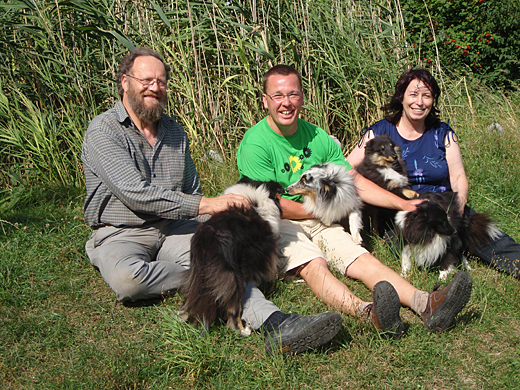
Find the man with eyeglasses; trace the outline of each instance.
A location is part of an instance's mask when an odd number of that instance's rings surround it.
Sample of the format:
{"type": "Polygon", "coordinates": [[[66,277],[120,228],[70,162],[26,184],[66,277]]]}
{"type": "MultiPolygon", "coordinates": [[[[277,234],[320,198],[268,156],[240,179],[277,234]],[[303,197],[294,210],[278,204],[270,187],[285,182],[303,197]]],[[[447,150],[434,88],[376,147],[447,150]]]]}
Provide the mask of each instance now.
{"type": "MultiPolygon", "coordinates": [[[[461,296],[460,290],[471,291],[471,278],[466,273],[460,272],[447,287],[431,293],[418,290],[390,268],[383,264],[362,247],[354,242],[351,236],[338,224],[326,226],[305,211],[300,196],[284,194],[281,200],[283,219],[280,225],[279,249],[282,254],[281,273],[300,276],[322,301],[362,320],[371,322],[385,337],[398,338],[406,329],[399,315],[401,304],[409,307],[421,316],[425,327],[438,331],[442,331],[453,325],[455,317],[465,305],[469,296],[461,296]],[[341,274],[364,283],[372,292],[372,302],[366,302],[358,297],[330,271],[329,264],[333,265],[341,274]]],[[[260,181],[274,180],[287,187],[297,181],[303,173],[313,165],[331,162],[344,166],[353,179],[363,201],[381,207],[412,211],[421,200],[404,200],[385,190],[358,174],[346,160],[339,145],[323,130],[299,118],[304,103],[301,74],[288,65],[276,65],[263,76],[263,104],[269,115],[246,132],[237,152],[237,163],[241,175],[260,181]]]]}
{"type": "MultiPolygon", "coordinates": [[[[148,48],[136,48],[122,59],[117,76],[118,93],[121,99],[112,108],[93,119],[88,128],[84,139],[82,157],[86,180],[85,220],[94,229],[86,245],[86,251],[91,263],[100,273],[119,301],[129,302],[166,296],[179,287],[185,270],[189,267],[190,240],[199,222],[193,219],[200,215],[213,214],[226,209],[232,205],[250,207],[245,197],[231,194],[208,198],[201,195],[199,178],[189,152],[189,141],[182,127],[172,118],[164,114],[167,92],[167,84],[170,68],[156,52],[148,48]]],[[[342,319],[337,313],[327,312],[311,316],[283,313],[254,286],[249,284],[243,304],[243,320],[254,329],[261,329],[265,336],[267,351],[281,350],[285,354],[293,354],[317,347],[331,340],[340,330],[342,319]]]]}

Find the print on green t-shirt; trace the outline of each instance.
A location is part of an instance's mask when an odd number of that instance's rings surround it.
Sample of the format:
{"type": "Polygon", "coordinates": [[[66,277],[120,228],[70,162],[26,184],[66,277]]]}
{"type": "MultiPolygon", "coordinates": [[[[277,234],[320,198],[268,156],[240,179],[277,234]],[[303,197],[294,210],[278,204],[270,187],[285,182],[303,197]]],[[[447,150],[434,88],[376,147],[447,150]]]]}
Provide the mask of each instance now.
{"type": "MultiPolygon", "coordinates": [[[[269,126],[266,117],[246,132],[237,152],[237,163],[241,177],[246,176],[254,180],[266,181],[273,180],[279,182],[286,188],[297,181],[306,170],[315,165],[330,162],[345,166],[348,171],[352,168],[343,155],[340,147],[324,130],[301,119],[298,119],[298,130],[293,136],[283,136],[276,133],[269,126]]],[[[301,201],[301,196],[293,196],[285,194],[285,198],[301,201]]]]}

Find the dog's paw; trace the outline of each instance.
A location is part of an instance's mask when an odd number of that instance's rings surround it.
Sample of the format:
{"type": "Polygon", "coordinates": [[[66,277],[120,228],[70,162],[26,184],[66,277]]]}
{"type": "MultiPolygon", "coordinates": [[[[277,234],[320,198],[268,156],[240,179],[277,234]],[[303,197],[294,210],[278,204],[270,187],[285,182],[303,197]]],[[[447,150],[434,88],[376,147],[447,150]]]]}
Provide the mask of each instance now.
{"type": "Polygon", "coordinates": [[[440,282],[444,282],[446,281],[448,276],[451,272],[452,271],[446,270],[441,270],[439,273],[439,280],[440,282]]]}
{"type": "Polygon", "coordinates": [[[355,244],[362,245],[363,241],[361,234],[358,230],[352,237],[355,244]]]}
{"type": "Polygon", "coordinates": [[[411,269],[411,265],[407,264],[402,264],[401,269],[401,271],[400,276],[404,277],[408,277],[410,274],[411,269]]]}
{"type": "Polygon", "coordinates": [[[419,195],[416,191],[409,189],[403,189],[403,195],[405,196],[409,199],[415,199],[419,197],[419,195]]]}
{"type": "Polygon", "coordinates": [[[248,325],[246,327],[240,330],[240,335],[243,337],[248,337],[250,336],[252,332],[252,328],[248,325]]]}
{"type": "Polygon", "coordinates": [[[189,316],[188,312],[184,310],[181,310],[177,312],[177,316],[179,321],[182,322],[187,322],[189,317],[189,316]]]}
{"type": "Polygon", "coordinates": [[[446,270],[440,270],[439,275],[439,281],[444,282],[446,281],[448,276],[452,273],[456,271],[456,269],[454,265],[450,264],[446,270]]]}
{"type": "Polygon", "coordinates": [[[399,274],[403,277],[407,277],[412,267],[412,251],[410,245],[405,245],[405,246],[402,251],[401,266],[401,274],[399,274]]]}
{"type": "Polygon", "coordinates": [[[467,270],[472,270],[472,268],[471,268],[467,259],[466,256],[464,256],[462,257],[462,261],[463,267],[467,270]]]}

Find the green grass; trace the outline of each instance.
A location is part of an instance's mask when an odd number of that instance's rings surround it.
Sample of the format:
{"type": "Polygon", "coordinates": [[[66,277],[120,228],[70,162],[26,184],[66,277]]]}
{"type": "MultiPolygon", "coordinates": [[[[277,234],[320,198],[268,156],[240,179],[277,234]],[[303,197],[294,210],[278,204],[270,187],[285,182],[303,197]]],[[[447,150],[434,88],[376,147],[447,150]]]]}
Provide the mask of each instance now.
{"type": "MultiPolygon", "coordinates": [[[[402,309],[402,318],[410,325],[407,334],[398,341],[382,340],[370,326],[344,315],[344,327],[332,343],[313,352],[291,357],[265,355],[263,338],[258,333],[244,339],[223,326],[213,326],[208,335],[201,337],[197,329],[174,320],[181,301],[179,296],[142,305],[126,306],[116,302],[113,293],[90,265],[84,251],[84,244],[91,232],[82,219],[80,197],[69,203],[43,201],[20,210],[13,210],[0,216],[0,381],[8,389],[53,389],[64,388],[107,389],[256,389],[344,389],[349,388],[460,389],[520,388],[518,373],[520,366],[520,305],[517,298],[519,281],[487,267],[472,258],[474,287],[470,302],[458,317],[456,328],[441,335],[423,329],[420,319],[408,309],[402,309]]],[[[314,315],[328,308],[314,298],[305,284],[278,280],[266,293],[283,311],[314,315]]],[[[236,168],[230,165],[218,166],[193,154],[206,183],[205,191],[216,194],[236,177],[236,168]]],[[[482,194],[500,204],[502,198],[492,197],[496,187],[477,184],[497,161],[490,159],[478,162],[480,176],[472,178],[472,187],[482,186],[482,194]]],[[[431,290],[437,282],[437,273],[414,269],[409,279],[418,288],[431,290]]],[[[399,271],[399,260],[382,245],[376,245],[374,255],[399,271]]],[[[370,300],[370,293],[362,284],[337,275],[360,297],[370,300]]],[[[501,139],[481,137],[498,156],[501,139]]],[[[518,238],[518,225],[506,223],[510,233],[518,238]]],[[[499,221],[508,221],[508,215],[496,212],[499,221]]],[[[517,215],[519,211],[516,204],[510,207],[517,215]]]]}
{"type": "MultiPolygon", "coordinates": [[[[113,293],[90,265],[83,248],[91,231],[82,220],[81,201],[76,189],[67,193],[57,188],[51,191],[41,191],[41,200],[0,213],[0,384],[7,389],[57,389],[61,388],[110,389],[252,389],[343,389],[348,388],[459,389],[519,388],[520,353],[517,346],[520,340],[520,305],[517,300],[519,281],[487,267],[474,259],[470,259],[474,287],[470,302],[458,317],[456,328],[443,334],[435,334],[424,329],[419,318],[408,309],[401,309],[402,316],[409,325],[408,333],[398,341],[383,341],[370,326],[344,315],[344,325],[340,333],[330,344],[310,353],[286,358],[265,355],[262,335],[256,334],[244,339],[222,326],[214,326],[206,337],[201,337],[197,329],[174,320],[182,299],[178,296],[144,305],[125,306],[116,302],[113,293]]],[[[520,136],[517,132],[519,100],[501,98],[487,92],[473,90],[471,107],[465,91],[450,90],[450,106],[444,100],[443,111],[459,134],[466,169],[470,182],[470,203],[476,210],[489,212],[505,231],[518,240],[520,174],[514,161],[520,161],[520,136]],[[504,133],[486,130],[490,122],[500,122],[504,133]]],[[[207,150],[203,145],[194,144],[193,157],[201,176],[205,195],[214,196],[238,177],[232,149],[224,158],[223,165],[203,156],[207,150]]],[[[323,312],[327,307],[313,297],[306,285],[278,280],[266,293],[283,311],[310,314],[323,312]]],[[[437,273],[414,270],[408,279],[418,288],[431,290],[437,282],[437,273]]],[[[382,244],[374,247],[375,256],[399,271],[400,261],[382,244]]],[[[370,292],[361,284],[338,275],[360,298],[370,300],[370,292]]]]}

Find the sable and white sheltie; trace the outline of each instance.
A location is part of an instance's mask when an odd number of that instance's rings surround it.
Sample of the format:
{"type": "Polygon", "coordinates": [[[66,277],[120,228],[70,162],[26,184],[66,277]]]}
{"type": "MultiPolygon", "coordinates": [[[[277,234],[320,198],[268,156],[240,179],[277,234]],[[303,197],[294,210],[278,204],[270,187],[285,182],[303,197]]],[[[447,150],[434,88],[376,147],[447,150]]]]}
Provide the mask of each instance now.
{"type": "Polygon", "coordinates": [[[190,267],[180,292],[185,294],[185,302],[179,314],[181,318],[196,324],[202,323],[206,332],[216,319],[225,319],[229,327],[235,330],[241,330],[242,335],[247,336],[252,332],[247,325],[244,329],[241,318],[242,307],[246,286],[250,282],[258,284],[275,278],[278,265],[277,240],[281,210],[278,196],[285,191],[281,184],[274,182],[259,182],[244,178],[236,184],[226,189],[224,193],[232,193],[242,195],[252,203],[250,208],[233,207],[213,215],[210,219],[198,226],[191,241],[190,267]]]}
{"type": "Polygon", "coordinates": [[[439,280],[446,280],[447,276],[461,263],[468,269],[470,268],[466,258],[467,253],[475,252],[478,248],[492,241],[499,235],[499,231],[485,214],[464,212],[464,216],[460,214],[457,194],[453,192],[443,193],[423,193],[418,197],[425,200],[413,212],[401,211],[397,212],[395,219],[396,231],[397,236],[404,246],[402,253],[402,275],[406,276],[411,269],[412,259],[420,267],[428,268],[438,264],[440,270],[439,280]]]}
{"type": "Polygon", "coordinates": [[[362,203],[353,180],[344,167],[333,163],[325,163],[325,164],[313,166],[302,174],[298,181],[287,188],[287,192],[291,194],[300,194],[304,196],[303,205],[306,212],[311,214],[325,225],[330,225],[348,216],[350,233],[357,244],[362,244],[362,239],[361,234],[362,226],[361,207],[362,203]]]}
{"type": "MultiPolygon", "coordinates": [[[[393,193],[402,198],[407,199],[417,198],[420,195],[413,190],[409,184],[405,162],[402,158],[400,146],[396,144],[389,135],[383,134],[368,141],[365,148],[365,156],[363,162],[355,169],[358,173],[377,184],[379,186],[393,193]]],[[[395,210],[391,210],[367,204],[363,206],[364,224],[367,229],[371,225],[373,232],[377,235],[382,235],[384,231],[392,228],[393,222],[396,212],[395,210]]]]}
{"type": "Polygon", "coordinates": [[[418,194],[412,190],[409,184],[405,162],[402,158],[400,146],[396,144],[389,135],[383,134],[368,141],[365,148],[365,157],[362,162],[356,169],[360,174],[372,181],[381,187],[403,198],[413,199],[418,197],[418,194]]]}

